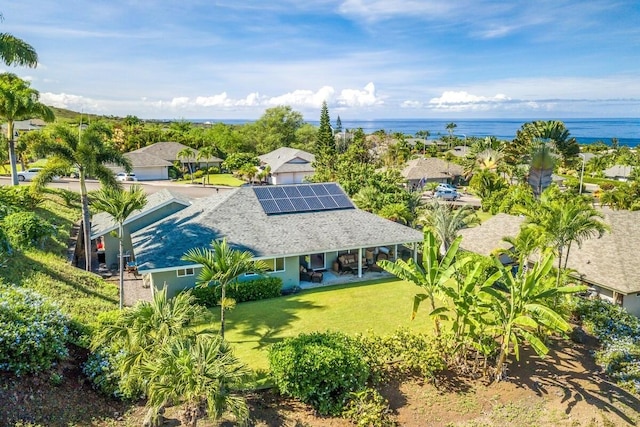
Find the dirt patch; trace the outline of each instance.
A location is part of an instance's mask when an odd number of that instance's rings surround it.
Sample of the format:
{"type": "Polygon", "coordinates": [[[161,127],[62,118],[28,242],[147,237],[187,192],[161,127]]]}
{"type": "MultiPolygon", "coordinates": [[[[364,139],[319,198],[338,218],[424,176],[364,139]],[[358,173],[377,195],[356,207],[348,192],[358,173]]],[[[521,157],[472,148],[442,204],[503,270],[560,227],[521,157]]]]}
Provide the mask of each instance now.
{"type": "MultiPolygon", "coordinates": [[[[507,380],[494,384],[449,375],[440,377],[433,383],[416,380],[394,381],[380,387],[381,393],[388,399],[396,421],[400,426],[527,426],[557,426],[588,427],[633,426],[639,423],[640,399],[610,383],[594,363],[590,353],[595,344],[591,339],[581,345],[567,341],[554,341],[548,356],[542,360],[524,351],[521,362],[510,363],[507,380]]],[[[141,425],[145,412],[142,405],[127,404],[102,397],[93,391],[74,362],[61,367],[65,379],[59,387],[52,385],[50,379],[41,377],[19,378],[5,375],[0,377],[0,425],[13,425],[18,419],[49,426],[88,425],[104,427],[141,425]]],[[[270,426],[295,426],[340,427],[352,425],[348,420],[318,417],[310,407],[269,390],[246,395],[251,413],[252,425],[261,427],[270,426]]],[[[180,417],[176,407],[166,411],[166,426],[178,426],[180,417]]],[[[200,426],[233,426],[233,422],[228,420],[218,424],[202,420],[200,426]]],[[[73,360],[82,360],[83,355],[76,352],[73,360]]]]}

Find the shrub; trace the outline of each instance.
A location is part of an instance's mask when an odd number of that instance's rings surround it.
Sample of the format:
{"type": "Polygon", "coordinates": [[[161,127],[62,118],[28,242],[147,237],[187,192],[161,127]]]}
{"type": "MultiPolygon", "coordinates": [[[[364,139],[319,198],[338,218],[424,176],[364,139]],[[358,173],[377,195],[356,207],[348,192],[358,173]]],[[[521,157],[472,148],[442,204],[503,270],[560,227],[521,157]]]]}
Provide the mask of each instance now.
{"type": "Polygon", "coordinates": [[[193,174],[193,179],[196,179],[204,177],[205,171],[201,169],[196,171],[193,174]]]}
{"type": "Polygon", "coordinates": [[[32,190],[30,186],[0,186],[0,206],[8,207],[9,211],[6,214],[21,210],[32,210],[41,204],[43,199],[40,194],[32,190]]]}
{"type": "Polygon", "coordinates": [[[311,405],[322,415],[337,415],[341,413],[350,397],[350,393],[362,390],[370,373],[369,369],[353,339],[341,333],[326,332],[320,333],[302,334],[275,344],[270,350],[269,357],[272,379],[281,392],[311,405]]]}
{"type": "Polygon", "coordinates": [[[602,348],[596,352],[595,359],[604,369],[611,378],[623,387],[636,393],[640,393],[640,319],[630,314],[622,307],[600,300],[593,300],[579,299],[576,305],[576,312],[586,329],[594,334],[602,343],[602,348]]]}
{"type": "Polygon", "coordinates": [[[365,427],[382,427],[393,426],[397,424],[391,418],[391,411],[388,403],[384,397],[380,395],[377,390],[371,388],[367,388],[361,391],[350,393],[351,397],[342,415],[358,426],[365,427]]]}
{"type": "Polygon", "coordinates": [[[436,373],[445,369],[446,365],[444,356],[447,351],[446,347],[448,342],[446,337],[437,338],[423,334],[414,333],[406,329],[400,329],[390,336],[365,335],[359,334],[355,338],[358,343],[362,356],[372,371],[373,380],[384,380],[394,375],[419,375],[425,378],[432,378],[436,373]]]}
{"type": "Polygon", "coordinates": [[[68,318],[60,311],[58,307],[33,291],[18,287],[5,285],[0,283],[0,370],[12,372],[16,375],[39,372],[50,368],[52,364],[68,355],[66,345],[68,333],[68,318]]]}
{"type": "Polygon", "coordinates": [[[53,227],[45,220],[33,212],[26,211],[13,213],[5,217],[3,223],[6,234],[11,246],[24,248],[29,247],[42,247],[45,241],[54,231],[53,227]]]}
{"type": "MultiPolygon", "coordinates": [[[[261,277],[261,278],[237,283],[227,287],[227,297],[233,299],[237,302],[256,301],[280,296],[282,291],[282,279],[275,277],[261,277]]],[[[219,287],[215,286],[197,287],[192,291],[198,303],[207,307],[212,307],[218,305],[221,295],[221,291],[219,287]]]]}

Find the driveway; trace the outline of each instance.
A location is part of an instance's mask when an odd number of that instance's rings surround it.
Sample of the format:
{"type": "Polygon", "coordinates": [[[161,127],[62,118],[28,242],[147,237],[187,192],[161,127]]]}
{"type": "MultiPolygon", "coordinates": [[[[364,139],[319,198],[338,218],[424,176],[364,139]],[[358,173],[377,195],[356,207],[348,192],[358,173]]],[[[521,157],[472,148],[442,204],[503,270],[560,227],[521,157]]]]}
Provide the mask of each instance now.
{"type": "MultiPolygon", "coordinates": [[[[234,187],[214,186],[203,186],[199,184],[180,183],[169,181],[139,181],[134,183],[124,182],[125,189],[134,184],[138,184],[142,186],[147,194],[152,194],[167,188],[172,191],[194,199],[205,197],[232,189],[234,187]]],[[[49,187],[66,189],[71,191],[80,192],[79,180],[65,177],[57,181],[52,182],[48,184],[49,187]]],[[[95,180],[87,180],[86,183],[88,191],[98,190],[101,184],[95,180]]],[[[11,185],[11,181],[10,177],[4,176],[0,176],[0,185],[11,185]]],[[[20,182],[19,185],[30,185],[30,182],[20,182]]]]}

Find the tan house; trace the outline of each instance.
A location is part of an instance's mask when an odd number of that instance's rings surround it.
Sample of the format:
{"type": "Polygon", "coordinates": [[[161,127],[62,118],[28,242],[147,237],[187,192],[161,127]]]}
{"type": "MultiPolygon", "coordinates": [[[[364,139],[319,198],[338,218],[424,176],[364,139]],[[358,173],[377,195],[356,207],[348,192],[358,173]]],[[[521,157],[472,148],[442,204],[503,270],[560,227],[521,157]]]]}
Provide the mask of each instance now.
{"type": "Polygon", "coordinates": [[[270,168],[270,176],[266,182],[273,185],[296,184],[302,183],[306,177],[313,175],[315,173],[315,169],[312,165],[315,160],[315,156],[305,151],[288,147],[282,147],[269,153],[259,156],[261,169],[268,165],[270,168]]]}
{"type": "Polygon", "coordinates": [[[462,167],[454,163],[448,162],[443,159],[432,157],[426,158],[418,158],[408,161],[406,167],[400,172],[407,181],[409,188],[423,185],[429,182],[446,183],[450,183],[463,174],[462,167]]]}

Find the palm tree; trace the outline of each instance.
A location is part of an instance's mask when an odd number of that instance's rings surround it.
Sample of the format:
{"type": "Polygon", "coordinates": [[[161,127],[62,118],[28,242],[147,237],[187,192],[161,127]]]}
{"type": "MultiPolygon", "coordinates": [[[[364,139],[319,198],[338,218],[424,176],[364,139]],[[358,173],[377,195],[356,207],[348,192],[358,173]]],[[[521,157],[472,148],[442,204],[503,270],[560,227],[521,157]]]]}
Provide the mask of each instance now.
{"type": "Polygon", "coordinates": [[[49,155],[49,160],[45,168],[46,173],[40,173],[37,178],[35,184],[40,186],[53,177],[53,171],[74,168],[78,169],[81,192],[85,258],[85,267],[88,272],[91,268],[90,215],[86,180],[87,176],[95,177],[104,185],[113,187],[118,185],[112,170],[105,165],[113,164],[122,166],[127,172],[131,171],[130,161],[108,143],[107,139],[110,135],[110,130],[103,124],[99,122],[92,122],[82,134],[64,123],[57,125],[51,130],[50,138],[38,142],[33,151],[49,155]]]}
{"type": "Polygon", "coordinates": [[[194,152],[191,148],[187,147],[178,152],[177,155],[177,159],[180,160],[186,160],[190,176],[191,176],[191,183],[193,183],[193,177],[192,164],[191,160],[194,156],[194,152]]]}
{"type": "MultiPolygon", "coordinates": [[[[104,348],[109,348],[123,356],[116,359],[121,377],[120,388],[141,391],[148,395],[151,383],[145,369],[149,363],[158,359],[158,355],[165,351],[164,348],[178,338],[195,341],[197,335],[214,335],[210,329],[197,329],[193,327],[208,320],[209,312],[205,307],[198,305],[191,291],[182,292],[171,298],[167,298],[167,287],[154,292],[153,302],[140,301],[134,307],[121,311],[115,322],[106,324],[92,336],[91,350],[95,351],[104,348]]],[[[148,418],[153,419],[157,417],[160,407],[154,404],[149,411],[148,418]]]]}
{"type": "MultiPolygon", "coordinates": [[[[34,48],[24,41],[8,33],[0,33],[0,59],[7,65],[13,65],[26,66],[34,69],[38,63],[38,57],[34,48]]],[[[0,14],[0,21],[4,20],[2,14],[0,14]]]]}
{"type": "Polygon", "coordinates": [[[547,144],[539,143],[534,146],[532,153],[528,179],[529,186],[531,186],[536,196],[540,196],[544,190],[550,186],[552,182],[552,174],[555,160],[551,153],[551,149],[547,144]]]}
{"type": "Polygon", "coordinates": [[[445,254],[457,236],[457,232],[461,229],[473,225],[478,224],[479,220],[473,208],[467,205],[454,209],[449,204],[433,201],[427,207],[417,222],[425,226],[437,237],[440,244],[440,251],[441,255],[445,254]]]}
{"type": "Polygon", "coordinates": [[[436,307],[436,299],[444,295],[444,289],[447,283],[453,276],[455,272],[468,262],[469,257],[459,261],[455,260],[462,237],[455,238],[442,260],[438,255],[438,244],[433,233],[427,230],[425,234],[422,264],[418,264],[411,258],[407,261],[399,259],[394,262],[383,260],[378,261],[378,265],[383,269],[399,278],[413,283],[421,288],[423,293],[415,294],[412,313],[412,319],[415,317],[422,301],[428,300],[431,308],[429,316],[434,317],[434,326],[436,335],[440,334],[439,318],[447,311],[447,307],[436,307]]]}
{"type": "Polygon", "coordinates": [[[233,413],[240,424],[244,424],[249,414],[245,399],[231,394],[231,387],[240,385],[243,378],[247,375],[248,371],[233,354],[227,343],[219,336],[204,335],[200,334],[193,339],[181,336],[171,340],[160,347],[159,351],[143,365],[141,371],[148,381],[149,385],[147,391],[148,400],[146,404],[156,411],[168,402],[183,404],[182,424],[195,427],[201,415],[201,406],[206,403],[207,416],[212,419],[219,419],[227,408],[233,413]]]}
{"type": "Polygon", "coordinates": [[[242,251],[231,248],[226,240],[213,240],[209,248],[195,248],[188,251],[181,259],[202,265],[202,269],[198,276],[197,285],[207,287],[212,285],[220,288],[221,292],[221,296],[220,303],[221,307],[220,328],[220,335],[224,340],[225,324],[225,309],[232,307],[234,302],[230,299],[226,299],[226,290],[229,285],[237,282],[240,277],[247,273],[261,273],[267,270],[267,265],[262,261],[254,261],[252,252],[246,251],[242,251]]]}
{"type": "Polygon", "coordinates": [[[212,145],[201,147],[195,160],[199,161],[203,159],[205,160],[207,172],[205,185],[209,183],[209,164],[210,160],[214,157],[216,153],[216,148],[212,145]]]}
{"type": "Polygon", "coordinates": [[[110,215],[118,226],[119,256],[119,308],[123,309],[124,299],[124,260],[123,245],[124,223],[132,213],[143,208],[146,204],[147,200],[144,190],[139,185],[130,186],[128,190],[106,186],[101,188],[101,190],[93,194],[91,200],[92,206],[99,212],[105,212],[110,215]]]}
{"type": "Polygon", "coordinates": [[[13,186],[18,185],[15,148],[14,121],[38,117],[50,122],[55,119],[53,111],[48,107],[38,101],[40,92],[30,87],[30,83],[23,80],[11,73],[2,73],[0,76],[0,118],[7,122],[7,136],[9,148],[9,158],[11,167],[12,181],[13,186]]]}
{"type": "Polygon", "coordinates": [[[553,247],[556,251],[558,256],[558,266],[557,281],[559,282],[562,266],[566,267],[572,243],[575,242],[580,246],[584,240],[601,235],[610,228],[602,220],[603,216],[587,202],[579,196],[569,199],[563,195],[559,195],[552,191],[547,190],[540,199],[540,203],[532,209],[524,211],[527,216],[526,227],[531,227],[541,235],[545,245],[553,247]]]}

